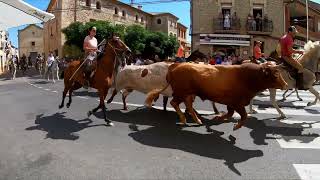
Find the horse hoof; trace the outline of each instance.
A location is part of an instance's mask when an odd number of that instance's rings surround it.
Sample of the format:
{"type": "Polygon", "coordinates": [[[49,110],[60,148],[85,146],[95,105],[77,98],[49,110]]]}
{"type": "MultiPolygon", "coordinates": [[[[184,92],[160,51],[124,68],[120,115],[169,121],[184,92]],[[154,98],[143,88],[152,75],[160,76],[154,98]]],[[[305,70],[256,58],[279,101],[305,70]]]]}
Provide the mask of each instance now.
{"type": "Polygon", "coordinates": [[[63,105],[59,105],[59,109],[63,108],[63,105]]]}
{"type": "Polygon", "coordinates": [[[109,100],[108,99],[107,104],[110,104],[112,101],[113,100],[109,100]]]}
{"type": "Polygon", "coordinates": [[[308,101],[307,106],[313,106],[315,104],[310,102],[309,102],[308,101]]]}
{"type": "Polygon", "coordinates": [[[113,127],[114,125],[114,123],[112,122],[107,122],[107,126],[113,127]]]}
{"type": "Polygon", "coordinates": [[[283,120],[287,118],[285,115],[281,115],[281,116],[275,119],[279,120],[283,120]]]}
{"type": "Polygon", "coordinates": [[[87,113],[87,117],[89,117],[93,114],[92,111],[88,111],[87,113]]]}
{"type": "Polygon", "coordinates": [[[303,101],[303,99],[299,98],[299,101],[303,101]]]}
{"type": "Polygon", "coordinates": [[[70,104],[67,104],[66,107],[69,108],[70,106],[70,104]]]}

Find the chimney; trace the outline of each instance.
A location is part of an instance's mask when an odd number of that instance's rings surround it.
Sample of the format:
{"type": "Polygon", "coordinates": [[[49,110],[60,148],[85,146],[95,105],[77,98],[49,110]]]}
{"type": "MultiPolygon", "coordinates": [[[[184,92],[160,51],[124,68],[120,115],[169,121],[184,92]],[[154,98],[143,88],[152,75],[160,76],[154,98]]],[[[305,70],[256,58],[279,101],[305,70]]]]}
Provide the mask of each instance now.
{"type": "Polygon", "coordinates": [[[138,5],[138,9],[141,10],[142,8],[142,6],[140,5],[138,5]]]}

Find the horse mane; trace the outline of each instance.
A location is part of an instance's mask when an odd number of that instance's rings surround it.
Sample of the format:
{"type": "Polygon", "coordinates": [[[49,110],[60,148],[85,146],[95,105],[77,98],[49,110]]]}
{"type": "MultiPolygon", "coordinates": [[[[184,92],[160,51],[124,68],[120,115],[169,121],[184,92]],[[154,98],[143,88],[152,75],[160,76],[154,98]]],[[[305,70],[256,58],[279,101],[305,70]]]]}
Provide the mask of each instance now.
{"type": "Polygon", "coordinates": [[[302,57],[300,61],[303,66],[308,69],[314,72],[317,72],[318,65],[320,57],[320,45],[319,41],[314,42],[310,41],[304,46],[305,53],[302,57]]]}

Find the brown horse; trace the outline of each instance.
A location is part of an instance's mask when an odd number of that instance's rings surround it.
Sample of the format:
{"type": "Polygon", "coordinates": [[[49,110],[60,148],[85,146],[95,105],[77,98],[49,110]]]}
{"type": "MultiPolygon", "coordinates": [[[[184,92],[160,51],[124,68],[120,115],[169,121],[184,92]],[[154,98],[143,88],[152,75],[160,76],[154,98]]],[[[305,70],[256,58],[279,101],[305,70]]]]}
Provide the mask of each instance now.
{"type": "MultiPolygon", "coordinates": [[[[100,102],[98,106],[91,111],[88,112],[88,116],[89,116],[96,112],[100,108],[102,109],[105,122],[112,127],[113,123],[106,118],[106,112],[105,105],[104,101],[107,95],[109,89],[113,83],[114,76],[116,76],[119,65],[123,65],[124,56],[127,51],[131,52],[129,48],[118,38],[113,38],[105,44],[105,48],[102,55],[98,59],[97,66],[95,74],[91,80],[90,87],[97,89],[100,98],[100,102]]],[[[63,93],[61,105],[59,105],[59,109],[64,107],[64,100],[68,92],[69,94],[69,101],[67,104],[67,108],[69,108],[72,102],[72,92],[82,87],[85,81],[82,68],[78,69],[81,65],[81,61],[77,60],[78,61],[72,61],[63,73],[64,79],[64,83],[65,87],[63,93]]]]}

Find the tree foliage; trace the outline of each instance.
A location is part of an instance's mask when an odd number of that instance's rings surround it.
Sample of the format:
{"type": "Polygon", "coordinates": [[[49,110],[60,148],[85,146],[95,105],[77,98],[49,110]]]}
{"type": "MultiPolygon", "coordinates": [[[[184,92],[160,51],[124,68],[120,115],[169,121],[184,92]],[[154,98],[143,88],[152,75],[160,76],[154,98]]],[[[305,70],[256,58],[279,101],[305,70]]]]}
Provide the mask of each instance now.
{"type": "Polygon", "coordinates": [[[105,21],[95,21],[91,22],[88,22],[84,24],[79,22],[72,23],[66,28],[62,30],[66,37],[66,44],[65,55],[74,56],[75,54],[79,54],[79,49],[82,49],[84,37],[88,35],[88,30],[91,26],[95,26],[97,29],[96,37],[99,43],[104,39],[110,38],[113,33],[118,34],[124,41],[134,54],[139,55],[145,58],[152,58],[156,55],[163,59],[169,56],[174,56],[179,46],[176,37],[167,35],[163,33],[159,32],[152,32],[147,30],[139,25],[123,26],[125,25],[114,25],[109,22],[105,21]],[[71,53],[72,49],[78,50],[76,53],[71,53]]]}

